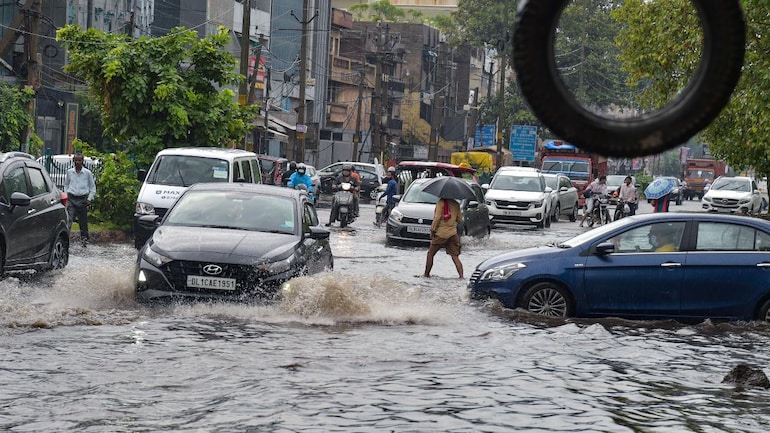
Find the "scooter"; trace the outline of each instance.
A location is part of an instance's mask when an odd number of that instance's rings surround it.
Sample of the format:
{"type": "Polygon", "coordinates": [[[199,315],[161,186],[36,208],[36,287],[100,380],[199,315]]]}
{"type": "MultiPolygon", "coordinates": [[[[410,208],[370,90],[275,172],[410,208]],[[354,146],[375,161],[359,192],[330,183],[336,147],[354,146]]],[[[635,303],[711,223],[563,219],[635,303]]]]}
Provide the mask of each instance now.
{"type": "Polygon", "coordinates": [[[341,229],[355,221],[354,210],[354,192],[351,184],[347,182],[342,182],[333,197],[332,214],[334,217],[334,221],[339,221],[341,229]]]}
{"type": "Polygon", "coordinates": [[[611,222],[611,217],[608,209],[609,203],[609,198],[606,196],[596,196],[594,199],[596,200],[594,204],[593,209],[591,213],[588,218],[587,223],[588,227],[592,227],[596,224],[602,225],[611,222]]]}
{"type": "Polygon", "coordinates": [[[387,186],[386,184],[382,184],[375,190],[377,193],[376,197],[375,216],[375,225],[379,227],[385,222],[387,221],[388,215],[386,211],[387,207],[387,197],[385,193],[387,186]]]}

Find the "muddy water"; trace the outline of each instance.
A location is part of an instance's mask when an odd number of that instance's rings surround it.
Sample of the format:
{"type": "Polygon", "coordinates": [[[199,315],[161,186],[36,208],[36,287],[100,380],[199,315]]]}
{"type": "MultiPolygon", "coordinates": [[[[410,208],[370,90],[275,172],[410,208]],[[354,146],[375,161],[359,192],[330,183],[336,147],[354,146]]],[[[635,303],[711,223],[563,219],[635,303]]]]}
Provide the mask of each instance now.
{"type": "MultiPolygon", "coordinates": [[[[451,260],[440,252],[431,279],[420,278],[426,249],[385,247],[383,230],[374,227],[367,213],[374,209],[363,205],[361,218],[351,230],[335,230],[332,237],[336,271],[295,281],[293,295],[274,305],[205,304],[148,308],[134,304],[132,275],[136,251],[129,245],[94,245],[85,250],[74,247],[69,268],[56,274],[12,276],[0,282],[0,431],[152,432],[158,431],[381,432],[763,432],[770,431],[770,392],[759,389],[738,390],[720,382],[733,366],[743,362],[770,372],[770,328],[755,323],[682,325],[671,322],[581,321],[548,321],[506,310],[494,304],[475,304],[466,299],[465,281],[457,279],[451,260]]],[[[577,233],[576,223],[560,222],[545,232],[518,228],[498,230],[487,240],[465,240],[462,258],[467,276],[478,262],[496,252],[562,239],[577,233]]]]}

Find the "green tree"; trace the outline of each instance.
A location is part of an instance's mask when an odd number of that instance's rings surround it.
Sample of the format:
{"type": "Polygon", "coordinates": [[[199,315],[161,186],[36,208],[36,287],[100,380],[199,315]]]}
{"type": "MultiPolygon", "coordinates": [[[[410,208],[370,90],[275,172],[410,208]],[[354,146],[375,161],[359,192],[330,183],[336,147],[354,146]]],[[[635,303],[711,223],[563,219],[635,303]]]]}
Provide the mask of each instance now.
{"type": "Polygon", "coordinates": [[[22,135],[26,128],[34,128],[33,120],[29,113],[29,104],[34,96],[34,91],[13,86],[3,81],[0,81],[0,108],[0,126],[0,151],[20,150],[22,142],[22,135]]]}
{"type": "Polygon", "coordinates": [[[173,29],[167,36],[154,38],[126,39],[124,35],[106,33],[93,29],[85,30],[75,25],[69,25],[57,30],[57,38],[67,50],[70,62],[64,70],[81,77],[89,83],[89,93],[101,106],[101,119],[106,135],[120,142],[133,143],[129,150],[140,162],[149,163],[158,151],[167,147],[190,146],[227,146],[241,141],[248,129],[249,121],[255,117],[258,106],[239,106],[235,100],[235,93],[230,87],[236,86],[241,78],[236,69],[237,62],[234,56],[225,49],[230,39],[227,29],[220,27],[217,33],[199,40],[196,32],[182,28],[173,29]]]}
{"type": "MultiPolygon", "coordinates": [[[[674,0],[667,2],[646,2],[642,0],[627,0],[615,15],[625,28],[618,37],[618,42],[623,50],[624,66],[632,78],[638,80],[648,80],[652,83],[643,94],[642,103],[646,106],[659,107],[684,85],[700,61],[702,33],[694,6],[687,0],[674,0]]],[[[770,3],[766,0],[743,0],[747,28],[746,52],[742,76],[729,103],[716,119],[699,136],[700,140],[708,143],[710,151],[717,157],[737,169],[753,168],[759,175],[770,175],[770,105],[766,99],[770,91],[770,59],[767,55],[770,50],[770,23],[767,19],[770,14],[770,3]]]]}
{"type": "Polygon", "coordinates": [[[353,13],[357,20],[380,22],[402,22],[408,20],[413,20],[419,17],[414,11],[410,10],[409,13],[410,17],[407,17],[407,11],[392,4],[387,0],[379,0],[371,3],[359,3],[351,5],[349,9],[353,13]]]}

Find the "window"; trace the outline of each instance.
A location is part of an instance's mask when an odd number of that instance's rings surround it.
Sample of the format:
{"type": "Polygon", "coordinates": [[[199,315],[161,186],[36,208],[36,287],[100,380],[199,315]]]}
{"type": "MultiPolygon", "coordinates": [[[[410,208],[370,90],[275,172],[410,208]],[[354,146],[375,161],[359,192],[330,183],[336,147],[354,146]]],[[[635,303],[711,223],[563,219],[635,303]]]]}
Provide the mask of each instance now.
{"type": "Polygon", "coordinates": [[[30,192],[27,185],[26,178],[23,167],[19,166],[11,169],[6,173],[2,180],[4,187],[4,197],[6,203],[10,203],[10,199],[13,192],[21,192],[30,196],[30,192]]]}
{"type": "Polygon", "coordinates": [[[632,229],[610,239],[611,242],[615,244],[615,253],[661,252],[670,252],[679,251],[686,222],[675,222],[673,223],[657,223],[639,227],[632,229]]]}
{"type": "Polygon", "coordinates": [[[770,250],[770,235],[750,227],[736,224],[716,223],[704,223],[698,225],[698,235],[696,246],[696,251],[766,251],[770,250]]]}
{"type": "Polygon", "coordinates": [[[49,192],[47,182],[46,184],[45,178],[41,170],[32,166],[27,168],[29,174],[32,191],[31,197],[36,197],[45,194],[49,192]]]}

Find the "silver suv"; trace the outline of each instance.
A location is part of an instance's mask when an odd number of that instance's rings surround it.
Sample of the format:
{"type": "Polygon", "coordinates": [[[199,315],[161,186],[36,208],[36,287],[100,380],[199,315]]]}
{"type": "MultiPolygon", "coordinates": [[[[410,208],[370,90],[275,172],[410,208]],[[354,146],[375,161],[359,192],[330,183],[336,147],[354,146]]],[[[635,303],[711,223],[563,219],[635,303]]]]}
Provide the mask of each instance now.
{"type": "Polygon", "coordinates": [[[481,186],[486,189],[485,200],[488,207],[491,220],[495,223],[515,223],[534,224],[539,228],[550,227],[551,219],[551,200],[550,196],[552,189],[548,187],[542,173],[538,169],[526,167],[501,167],[496,173],[490,183],[481,186]]]}

